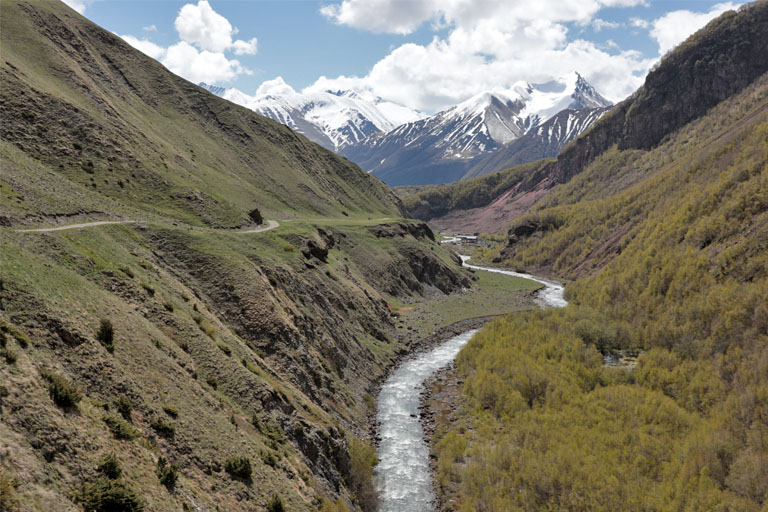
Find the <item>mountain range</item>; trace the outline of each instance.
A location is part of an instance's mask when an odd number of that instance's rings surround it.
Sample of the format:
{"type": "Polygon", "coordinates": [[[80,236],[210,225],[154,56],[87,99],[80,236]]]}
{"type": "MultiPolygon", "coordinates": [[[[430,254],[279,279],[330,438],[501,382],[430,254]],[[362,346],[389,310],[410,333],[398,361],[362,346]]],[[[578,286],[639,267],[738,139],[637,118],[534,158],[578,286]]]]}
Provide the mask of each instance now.
{"type": "Polygon", "coordinates": [[[297,92],[279,77],[262,85],[252,97],[235,88],[227,88],[201,83],[199,85],[214,94],[288,126],[324,147],[337,152],[348,145],[360,142],[372,134],[391,130],[399,125],[420,119],[424,117],[422,113],[372,95],[348,90],[321,90],[297,92]]]}
{"type": "Polygon", "coordinates": [[[430,116],[382,99],[353,91],[295,91],[279,78],[263,85],[253,97],[240,91],[201,83],[202,87],[215,94],[289,126],[312,140],[358,164],[392,186],[450,182],[491,172],[539,158],[553,156],[603,114],[612,103],[603,97],[576,71],[541,85],[520,82],[506,90],[480,93],[457,105],[430,116]]]}

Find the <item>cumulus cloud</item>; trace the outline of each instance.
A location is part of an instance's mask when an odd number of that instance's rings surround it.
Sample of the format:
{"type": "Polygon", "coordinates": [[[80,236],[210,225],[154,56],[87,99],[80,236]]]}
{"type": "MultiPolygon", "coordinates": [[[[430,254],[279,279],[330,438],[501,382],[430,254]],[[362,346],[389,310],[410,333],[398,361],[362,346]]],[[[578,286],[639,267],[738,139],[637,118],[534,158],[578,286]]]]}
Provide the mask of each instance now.
{"type": "Polygon", "coordinates": [[[148,26],[143,27],[143,30],[149,32],[157,32],[157,28],[156,25],[153,24],[148,26]]]}
{"type": "Polygon", "coordinates": [[[604,20],[600,18],[596,18],[591,23],[593,28],[596,32],[600,32],[604,29],[616,29],[622,27],[622,23],[604,20]]]}
{"type": "Polygon", "coordinates": [[[256,96],[269,95],[287,95],[294,94],[295,90],[291,86],[287,84],[281,76],[279,76],[274,79],[263,82],[256,91],[256,96]]]}
{"type": "Polygon", "coordinates": [[[65,4],[74,10],[81,14],[83,14],[85,10],[86,6],[85,4],[85,0],[63,0],[65,4]]]}
{"type": "Polygon", "coordinates": [[[160,60],[165,56],[166,52],[165,48],[146,39],[139,39],[131,35],[120,35],[120,37],[133,47],[155,59],[160,60]]]}
{"type": "Polygon", "coordinates": [[[251,71],[241,66],[238,60],[227,58],[223,53],[204,50],[201,51],[185,41],[182,41],[169,47],[161,61],[169,70],[195,83],[202,82],[212,83],[229,81],[241,74],[250,74],[251,71]]]}
{"type": "MultiPolygon", "coordinates": [[[[237,60],[228,58],[225,52],[231,52],[237,55],[252,55],[258,52],[258,42],[256,37],[246,40],[232,40],[238,31],[226,18],[213,10],[207,0],[199,0],[197,4],[186,4],[180,10],[174,22],[180,41],[167,48],[158,45],[146,39],[140,39],[130,35],[120,36],[133,47],[158,60],[171,71],[193,82],[206,82],[213,83],[230,81],[240,75],[253,73],[237,60]]],[[[157,31],[156,26],[143,27],[145,31],[157,31]]]]}
{"type": "Polygon", "coordinates": [[[653,21],[650,25],[650,36],[656,40],[659,46],[659,54],[663,55],[712,20],[727,11],[737,8],[739,4],[728,2],[714,5],[708,12],[694,12],[687,10],[672,11],[653,21]]]}
{"type": "Polygon", "coordinates": [[[568,37],[568,22],[583,26],[591,25],[597,30],[617,27],[616,23],[595,18],[602,7],[622,7],[642,4],[644,0],[543,0],[525,3],[514,0],[479,2],[471,0],[416,0],[405,2],[394,0],[344,0],[321,9],[321,13],[336,23],[374,32],[409,34],[426,22],[449,30],[446,37],[436,37],[426,45],[407,43],[396,48],[374,65],[365,77],[322,78],[307,89],[349,89],[364,91],[425,111],[435,111],[456,103],[482,91],[507,88],[518,81],[543,82],[576,69],[605,96],[614,101],[624,98],[639,86],[653,61],[634,51],[622,51],[614,45],[603,45],[602,49],[592,42],[568,37]]]}
{"type": "Polygon", "coordinates": [[[199,0],[197,4],[187,4],[182,7],[174,23],[176,29],[181,40],[188,43],[197,45],[200,49],[215,52],[223,52],[232,49],[237,55],[250,54],[255,54],[257,50],[257,39],[253,38],[249,41],[233,40],[233,36],[238,32],[225,17],[214,11],[207,0],[199,0]]]}

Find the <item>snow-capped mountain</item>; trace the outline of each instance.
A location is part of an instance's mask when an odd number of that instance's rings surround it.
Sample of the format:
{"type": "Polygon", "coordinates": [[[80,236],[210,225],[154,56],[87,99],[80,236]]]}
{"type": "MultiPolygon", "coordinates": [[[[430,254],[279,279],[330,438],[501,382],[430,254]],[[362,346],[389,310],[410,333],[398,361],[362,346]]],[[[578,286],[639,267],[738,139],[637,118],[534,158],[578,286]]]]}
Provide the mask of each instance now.
{"type": "Polygon", "coordinates": [[[472,161],[472,166],[461,179],[467,179],[492,173],[520,164],[557,155],[560,150],[582,133],[608,111],[611,107],[596,107],[598,108],[567,109],[560,112],[542,124],[516,139],[502,146],[495,151],[472,161]]]}
{"type": "MultiPolygon", "coordinates": [[[[404,124],[384,134],[377,133],[359,142],[341,148],[339,153],[373,173],[392,186],[411,184],[445,183],[460,180],[476,162],[524,135],[531,133],[559,113],[567,109],[576,110],[603,108],[612,104],[604,98],[575,71],[555,80],[541,84],[517,83],[508,90],[481,93],[455,106],[429,117],[404,124]]],[[[549,148],[559,148],[588,127],[594,117],[584,116],[583,121],[552,130],[551,137],[557,137],[560,143],[546,142],[549,148]]]]}
{"type": "Polygon", "coordinates": [[[349,144],[356,143],[375,133],[389,131],[397,126],[423,118],[424,114],[395,103],[387,101],[369,94],[352,91],[309,91],[297,92],[279,78],[263,83],[253,97],[233,88],[227,89],[202,83],[198,85],[215,94],[288,126],[306,136],[311,140],[331,150],[338,151],[349,144]]]}

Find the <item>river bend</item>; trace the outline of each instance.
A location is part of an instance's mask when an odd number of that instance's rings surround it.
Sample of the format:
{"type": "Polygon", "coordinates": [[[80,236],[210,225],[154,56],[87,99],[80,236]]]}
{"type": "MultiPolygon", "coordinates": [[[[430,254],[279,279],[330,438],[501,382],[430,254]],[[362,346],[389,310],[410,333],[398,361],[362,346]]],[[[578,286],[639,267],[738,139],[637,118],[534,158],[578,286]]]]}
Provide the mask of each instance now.
{"type": "MultiPolygon", "coordinates": [[[[430,468],[429,451],[418,415],[420,398],[424,383],[429,377],[452,361],[477,330],[470,330],[449,339],[431,350],[403,363],[387,380],[381,390],[378,401],[377,418],[380,441],[378,451],[379,462],[375,471],[376,484],[380,497],[379,512],[429,512],[434,510],[435,495],[433,491],[430,468]]],[[[537,294],[536,302],[543,307],[564,307],[568,303],[563,297],[564,286],[548,279],[510,271],[466,264],[468,257],[462,256],[463,264],[469,268],[533,280],[545,285],[537,294]]]]}

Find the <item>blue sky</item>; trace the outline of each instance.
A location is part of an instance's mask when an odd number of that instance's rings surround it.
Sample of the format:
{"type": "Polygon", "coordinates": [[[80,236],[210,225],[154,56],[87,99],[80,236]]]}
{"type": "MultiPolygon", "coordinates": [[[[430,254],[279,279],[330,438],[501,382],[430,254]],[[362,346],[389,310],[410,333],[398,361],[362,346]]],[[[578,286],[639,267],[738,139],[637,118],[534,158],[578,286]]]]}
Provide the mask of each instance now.
{"type": "Polygon", "coordinates": [[[429,112],[462,100],[483,90],[505,88],[518,81],[540,82],[576,69],[609,99],[618,100],[635,90],[659,55],[723,11],[737,4],[702,0],[674,1],[630,0],[539,0],[535,3],[512,0],[332,0],[321,2],[290,0],[181,0],[67,0],[68,4],[99,25],[118,34],[177,73],[195,82],[203,80],[254,94],[265,81],[260,93],[269,91],[277,76],[297,91],[309,87],[369,90],[373,94],[429,112]]]}

